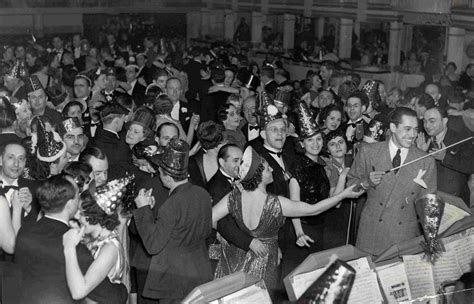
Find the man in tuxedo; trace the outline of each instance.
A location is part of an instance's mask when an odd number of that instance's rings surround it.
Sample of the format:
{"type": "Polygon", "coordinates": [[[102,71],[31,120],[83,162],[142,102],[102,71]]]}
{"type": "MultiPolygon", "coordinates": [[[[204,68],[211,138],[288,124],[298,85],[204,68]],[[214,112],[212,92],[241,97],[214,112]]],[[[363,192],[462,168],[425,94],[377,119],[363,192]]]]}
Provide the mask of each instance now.
{"type": "Polygon", "coordinates": [[[274,80],[275,74],[275,72],[272,66],[266,66],[262,67],[260,77],[261,75],[261,79],[262,85],[265,91],[273,98],[278,87],[278,83],[274,80]]]}
{"type": "MultiPolygon", "coordinates": [[[[436,160],[438,190],[442,191],[455,196],[461,197],[469,207],[470,195],[468,184],[469,175],[474,174],[472,151],[474,146],[471,140],[466,143],[461,144],[435,154],[433,156],[436,160]]],[[[427,141],[422,133],[417,140],[418,147],[421,149],[430,153],[452,144],[463,139],[463,135],[449,128],[448,127],[448,116],[446,110],[438,107],[432,107],[424,112],[424,124],[426,132],[429,137],[427,141]]]]}
{"type": "MultiPolygon", "coordinates": [[[[20,268],[22,275],[22,283],[18,293],[20,298],[17,303],[32,304],[71,303],[77,303],[72,297],[67,284],[64,253],[62,243],[63,234],[69,230],[68,221],[72,219],[78,208],[79,202],[79,195],[77,186],[72,178],[57,175],[50,178],[39,187],[37,192],[39,202],[45,214],[39,221],[27,226],[22,226],[18,233],[15,254],[15,261],[20,268]]],[[[83,274],[93,261],[93,257],[85,245],[79,244],[76,249],[78,261],[83,274]]],[[[93,300],[98,287],[88,296],[93,300]]]]}
{"type": "Polygon", "coordinates": [[[138,108],[140,106],[144,103],[146,87],[138,81],[137,77],[138,67],[139,66],[133,65],[129,65],[125,67],[126,73],[126,78],[127,82],[131,87],[127,92],[133,99],[133,100],[138,108]]]}
{"type": "Polygon", "coordinates": [[[107,157],[109,163],[116,167],[119,176],[125,176],[126,172],[130,172],[133,168],[132,161],[132,153],[130,147],[119,137],[119,133],[122,129],[125,122],[125,118],[129,111],[117,103],[110,103],[102,107],[100,112],[103,128],[98,130],[95,137],[88,143],[88,147],[99,147],[107,157]]]}
{"type": "MultiPolygon", "coordinates": [[[[347,139],[348,145],[348,150],[351,150],[355,144],[361,142],[363,138],[364,131],[368,128],[368,125],[363,118],[369,102],[368,96],[364,93],[360,91],[354,91],[348,98],[346,108],[346,112],[348,116],[349,120],[345,126],[343,126],[345,129],[345,134],[347,139]]],[[[356,150],[352,152],[355,154],[356,150]]]]}
{"type": "Polygon", "coordinates": [[[99,147],[88,147],[80,154],[79,161],[90,165],[93,171],[95,183],[96,187],[106,184],[109,174],[109,164],[106,156],[99,147]]]}
{"type": "Polygon", "coordinates": [[[242,107],[242,111],[247,122],[241,127],[241,129],[248,143],[249,142],[259,137],[260,132],[260,128],[258,125],[256,115],[255,116],[256,110],[256,96],[248,96],[243,102],[242,107]]]}
{"type": "Polygon", "coordinates": [[[171,117],[176,120],[179,120],[184,130],[188,130],[190,122],[193,112],[196,112],[196,109],[192,109],[188,108],[188,106],[186,102],[180,100],[183,91],[181,82],[178,78],[172,77],[167,80],[166,85],[166,93],[172,102],[173,106],[171,113],[171,117]]]}
{"type": "Polygon", "coordinates": [[[81,103],[83,107],[82,116],[83,114],[82,120],[85,126],[91,123],[90,111],[87,111],[89,103],[91,97],[92,81],[86,75],[82,74],[77,74],[73,82],[75,100],[81,103]]]}
{"type": "Polygon", "coordinates": [[[0,147],[1,163],[1,185],[0,191],[6,198],[10,206],[13,193],[18,190],[20,200],[22,203],[24,211],[22,218],[22,223],[29,224],[35,222],[39,212],[39,207],[35,193],[39,183],[35,181],[23,178],[22,176],[24,172],[26,161],[26,150],[24,146],[17,142],[12,141],[6,143],[0,147]]]}
{"type": "Polygon", "coordinates": [[[361,145],[348,175],[348,185],[359,184],[367,191],[367,200],[362,211],[357,237],[356,246],[362,250],[373,255],[378,255],[393,245],[413,238],[420,235],[420,231],[414,202],[425,194],[436,193],[437,187],[437,178],[435,160],[431,157],[425,158],[400,169],[384,173],[389,170],[426,155],[423,151],[415,147],[413,143],[418,132],[418,122],[416,112],[408,108],[398,107],[392,114],[390,120],[390,130],[393,136],[387,141],[361,145]],[[422,179],[422,183],[417,180],[422,179]]]}
{"type": "MultiPolygon", "coordinates": [[[[226,104],[229,93],[221,91],[210,93],[204,96],[200,104],[200,116],[203,122],[208,120],[217,121],[217,113],[220,107],[226,104]]],[[[224,87],[225,75],[225,71],[221,68],[215,68],[211,70],[211,80],[214,86],[224,87]]]]}

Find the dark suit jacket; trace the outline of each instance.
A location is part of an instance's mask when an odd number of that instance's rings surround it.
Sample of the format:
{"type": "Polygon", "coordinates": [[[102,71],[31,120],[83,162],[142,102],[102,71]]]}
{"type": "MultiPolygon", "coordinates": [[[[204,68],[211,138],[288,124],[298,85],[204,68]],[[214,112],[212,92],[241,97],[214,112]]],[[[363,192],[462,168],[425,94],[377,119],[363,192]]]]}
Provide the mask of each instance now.
{"type": "Polygon", "coordinates": [[[217,122],[217,112],[221,106],[225,105],[228,97],[230,93],[219,91],[218,92],[210,93],[204,96],[201,100],[200,105],[201,103],[200,110],[200,117],[201,121],[205,121],[212,120],[217,122]]]}
{"type": "Polygon", "coordinates": [[[184,67],[184,73],[185,71],[188,77],[188,90],[186,93],[186,97],[188,100],[191,99],[196,99],[197,95],[199,92],[199,87],[201,79],[200,70],[202,66],[202,64],[193,59],[192,58],[184,67]]]}
{"type": "MultiPolygon", "coordinates": [[[[192,107],[188,103],[184,101],[180,101],[179,118],[179,120],[184,131],[187,132],[189,128],[190,120],[193,114],[194,113],[198,114],[199,113],[198,109],[196,109],[192,107]]],[[[202,118],[200,121],[203,122],[202,118]]]]}
{"type": "Polygon", "coordinates": [[[146,87],[141,84],[137,81],[132,91],[132,98],[137,106],[138,107],[144,104],[145,95],[146,89],[146,87]]]}
{"type": "MultiPolygon", "coordinates": [[[[474,174],[473,147],[472,140],[466,143],[455,146],[447,150],[444,158],[442,161],[436,160],[437,176],[438,190],[442,191],[455,196],[461,197],[469,207],[470,193],[468,183],[469,175],[474,174]]],[[[448,128],[443,142],[446,147],[462,139],[463,135],[448,128]]]]}
{"type": "MultiPolygon", "coordinates": [[[[20,267],[22,274],[22,290],[20,294],[21,298],[20,303],[30,304],[39,303],[49,304],[52,303],[77,303],[72,299],[67,285],[65,267],[65,261],[62,242],[62,235],[69,230],[68,226],[59,221],[44,217],[34,224],[21,227],[17,237],[15,252],[15,261],[20,267]]],[[[83,273],[87,270],[93,259],[87,248],[80,243],[76,248],[79,264],[83,273]]]]}
{"type": "Polygon", "coordinates": [[[154,68],[153,64],[152,66],[145,65],[138,75],[137,78],[144,78],[144,79],[147,84],[151,84],[153,81],[153,74],[154,68]]]}
{"type": "Polygon", "coordinates": [[[133,211],[138,232],[148,253],[153,256],[143,291],[143,296],[155,299],[182,299],[194,288],[213,279],[212,271],[205,240],[211,231],[212,214],[210,197],[205,190],[186,182],[174,189],[164,204],[159,208],[157,216],[153,216],[152,210],[147,206],[133,211]]]}
{"type": "Polygon", "coordinates": [[[96,130],[94,134],[94,137],[92,135],[91,128],[92,124],[91,123],[85,124],[83,125],[83,129],[84,133],[89,139],[89,140],[93,139],[99,132],[99,129],[102,129],[103,127],[101,122],[99,121],[96,125],[96,130]]]}
{"type": "MultiPolygon", "coordinates": [[[[273,170],[273,182],[267,186],[267,191],[273,194],[277,195],[281,195],[285,197],[289,197],[289,187],[288,183],[289,179],[285,177],[285,172],[277,162],[264,147],[262,138],[259,137],[251,141],[249,145],[253,147],[257,153],[265,159],[273,170]]],[[[287,172],[290,167],[292,162],[283,148],[283,153],[282,157],[285,164],[285,168],[287,172]]]]}
{"type": "MultiPolygon", "coordinates": [[[[249,251],[249,246],[253,238],[239,228],[235,220],[231,215],[227,215],[217,223],[217,231],[229,242],[235,245],[245,251],[249,251]]],[[[216,174],[211,178],[207,185],[208,192],[211,196],[213,206],[219,202],[222,198],[232,190],[232,186],[225,176],[224,176],[219,169],[216,174]]],[[[208,245],[212,244],[215,240],[215,235],[214,238],[210,237],[208,241],[208,245]]]]}
{"type": "Polygon", "coordinates": [[[88,146],[95,146],[101,149],[107,156],[109,166],[111,173],[116,172],[118,176],[112,176],[115,177],[125,176],[126,172],[132,172],[133,168],[132,159],[132,154],[131,150],[127,144],[123,141],[118,138],[115,134],[102,128],[96,131],[96,136],[89,141],[88,146]]]}
{"type": "Polygon", "coordinates": [[[278,85],[276,81],[274,80],[272,80],[264,86],[264,90],[273,97],[275,96],[276,91],[278,87],[278,85]]]}

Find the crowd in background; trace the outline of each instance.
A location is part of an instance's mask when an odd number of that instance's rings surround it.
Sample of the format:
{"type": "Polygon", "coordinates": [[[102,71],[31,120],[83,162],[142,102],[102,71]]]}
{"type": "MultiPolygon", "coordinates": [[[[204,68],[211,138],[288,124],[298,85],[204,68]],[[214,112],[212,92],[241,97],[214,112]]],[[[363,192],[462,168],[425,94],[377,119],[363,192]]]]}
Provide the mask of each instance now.
{"type": "MultiPolygon", "coordinates": [[[[0,151],[1,157],[0,234],[1,264],[23,291],[3,289],[3,297],[22,303],[70,303],[85,298],[101,303],[173,303],[182,299],[196,286],[237,271],[244,271],[264,279],[274,299],[281,299],[282,279],[310,253],[351,243],[376,256],[390,246],[420,234],[412,202],[421,194],[438,190],[460,197],[469,207],[473,170],[472,140],[445,151],[444,147],[474,134],[474,64],[470,64],[459,74],[461,68],[450,62],[439,80],[429,79],[419,87],[403,91],[373,79],[361,84],[361,76],[350,69],[352,62],[324,53],[319,69],[308,70],[305,79],[294,79],[277,55],[268,54],[261,65],[252,60],[248,25],[242,20],[232,44],[194,40],[187,46],[184,38],[157,34],[164,31],[126,19],[111,22],[92,39],[86,34],[60,35],[39,39],[32,35],[23,43],[3,46],[0,64],[0,151]],[[394,189],[394,196],[404,201],[396,209],[378,219],[379,206],[379,191],[411,171],[401,168],[387,175],[382,170],[399,167],[408,158],[433,153],[425,162],[427,188],[412,185],[394,189]],[[387,161],[375,150],[394,146],[387,161]]],[[[412,74],[426,67],[415,55],[409,55],[402,68],[412,74]]],[[[381,43],[370,62],[386,62],[386,47],[381,43]]]]}

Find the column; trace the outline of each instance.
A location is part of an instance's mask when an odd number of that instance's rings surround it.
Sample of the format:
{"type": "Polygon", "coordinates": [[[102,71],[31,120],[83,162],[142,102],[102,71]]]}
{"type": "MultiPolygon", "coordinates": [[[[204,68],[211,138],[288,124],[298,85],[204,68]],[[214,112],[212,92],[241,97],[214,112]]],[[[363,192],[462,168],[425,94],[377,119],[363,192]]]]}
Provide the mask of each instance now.
{"type": "Polygon", "coordinates": [[[463,60],[464,45],[465,35],[465,29],[453,27],[448,28],[447,51],[447,62],[454,62],[458,66],[458,70],[462,68],[463,60]]]}
{"type": "Polygon", "coordinates": [[[411,24],[404,24],[403,27],[402,45],[402,49],[405,53],[405,55],[408,55],[408,53],[412,48],[413,29],[413,25],[411,24]]]}
{"type": "Polygon", "coordinates": [[[352,19],[341,18],[340,21],[339,45],[339,52],[338,57],[341,59],[350,58],[351,54],[352,44],[352,37],[353,27],[354,23],[352,19]]]}
{"type": "Polygon", "coordinates": [[[401,40],[402,42],[402,29],[403,25],[402,22],[394,21],[390,22],[389,46],[388,61],[388,65],[391,67],[399,66],[400,64],[401,40]]]}
{"type": "Polygon", "coordinates": [[[252,11],[252,16],[251,14],[252,19],[251,26],[251,36],[252,36],[251,40],[254,45],[256,44],[260,44],[262,41],[262,30],[264,19],[264,15],[260,12],[258,12],[252,11]]]}
{"type": "Polygon", "coordinates": [[[233,40],[234,32],[235,34],[236,13],[233,12],[235,11],[229,10],[225,10],[224,21],[224,39],[229,40],[233,40]]]}
{"type": "Polygon", "coordinates": [[[295,33],[295,16],[290,14],[284,14],[283,19],[283,49],[287,50],[289,49],[293,49],[294,47],[295,33]]]}
{"type": "Polygon", "coordinates": [[[323,38],[324,34],[324,30],[325,18],[323,17],[319,17],[318,20],[317,24],[317,28],[318,38],[320,40],[323,38]]]}
{"type": "Polygon", "coordinates": [[[199,12],[190,12],[186,13],[187,22],[186,27],[187,25],[187,39],[188,45],[190,40],[190,39],[197,38],[200,36],[201,24],[201,12],[197,11],[199,12]]]}
{"type": "Polygon", "coordinates": [[[32,34],[33,34],[37,37],[36,38],[45,36],[44,35],[44,15],[41,13],[36,13],[33,15],[33,19],[34,31],[32,34]]]}
{"type": "Polygon", "coordinates": [[[224,10],[217,10],[215,9],[210,11],[209,18],[209,22],[210,26],[209,31],[209,36],[213,37],[214,38],[222,39],[224,34],[225,21],[224,14],[224,10]]]}
{"type": "Polygon", "coordinates": [[[201,16],[201,28],[200,26],[201,32],[201,36],[203,37],[210,34],[210,10],[206,8],[202,8],[200,12],[201,16]]]}

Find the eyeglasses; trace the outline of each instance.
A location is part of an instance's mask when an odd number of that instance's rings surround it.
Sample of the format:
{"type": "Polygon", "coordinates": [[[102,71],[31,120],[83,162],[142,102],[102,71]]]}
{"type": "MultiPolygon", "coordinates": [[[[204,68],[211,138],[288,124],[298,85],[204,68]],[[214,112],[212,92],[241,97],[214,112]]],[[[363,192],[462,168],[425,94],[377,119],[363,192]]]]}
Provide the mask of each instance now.
{"type": "Polygon", "coordinates": [[[84,134],[75,135],[69,134],[64,136],[64,140],[72,141],[76,140],[79,141],[84,140],[85,136],[84,134]]]}
{"type": "Polygon", "coordinates": [[[266,130],[270,131],[271,133],[278,134],[276,133],[286,134],[288,132],[288,128],[286,127],[279,128],[277,127],[271,127],[266,130]]]}

